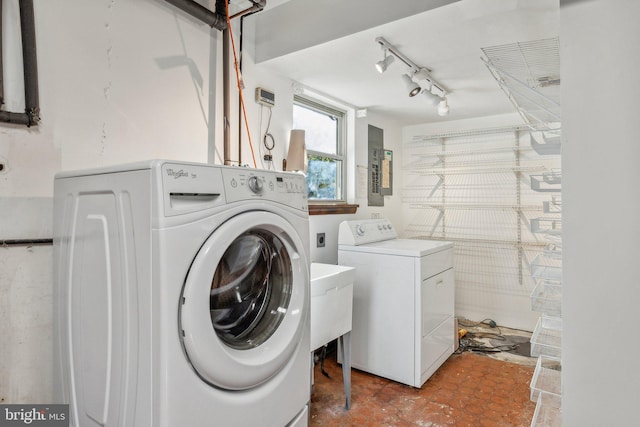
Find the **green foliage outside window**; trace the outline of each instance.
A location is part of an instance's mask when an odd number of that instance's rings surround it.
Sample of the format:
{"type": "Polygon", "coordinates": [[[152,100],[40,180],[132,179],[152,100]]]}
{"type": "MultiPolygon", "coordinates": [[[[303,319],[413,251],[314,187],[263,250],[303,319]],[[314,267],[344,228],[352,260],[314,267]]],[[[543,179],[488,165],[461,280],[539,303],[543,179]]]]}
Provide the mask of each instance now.
{"type": "Polygon", "coordinates": [[[335,200],[339,198],[337,192],[337,161],[328,157],[313,155],[308,155],[307,185],[308,199],[331,200],[335,200]]]}

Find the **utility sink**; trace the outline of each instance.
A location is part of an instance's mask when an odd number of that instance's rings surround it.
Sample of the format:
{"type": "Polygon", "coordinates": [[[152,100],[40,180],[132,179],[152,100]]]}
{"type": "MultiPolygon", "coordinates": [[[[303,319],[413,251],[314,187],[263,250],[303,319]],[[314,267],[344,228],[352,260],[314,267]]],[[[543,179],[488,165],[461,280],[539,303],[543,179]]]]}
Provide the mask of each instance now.
{"type": "Polygon", "coordinates": [[[311,349],[314,350],[351,331],[352,327],[353,285],[355,274],[355,268],[329,264],[311,263],[310,269],[311,307],[310,311],[311,323],[311,349]]]}
{"type": "MultiPolygon", "coordinates": [[[[353,284],[355,277],[355,268],[329,264],[311,263],[310,270],[311,305],[310,312],[311,334],[311,351],[319,348],[333,340],[338,338],[339,355],[342,362],[343,379],[346,399],[345,408],[350,410],[351,402],[351,342],[353,291],[353,284]]],[[[313,380],[313,361],[311,373],[313,380]]]]}

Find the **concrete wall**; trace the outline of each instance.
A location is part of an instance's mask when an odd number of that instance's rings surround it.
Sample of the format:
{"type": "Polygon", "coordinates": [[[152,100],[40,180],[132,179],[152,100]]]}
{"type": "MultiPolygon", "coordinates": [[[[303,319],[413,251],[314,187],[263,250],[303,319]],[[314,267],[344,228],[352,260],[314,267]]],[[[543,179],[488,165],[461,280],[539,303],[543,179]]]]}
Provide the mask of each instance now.
{"type": "MultiPolygon", "coordinates": [[[[34,128],[0,124],[0,160],[6,167],[0,174],[0,239],[51,237],[53,176],[58,171],[123,163],[150,158],[165,158],[201,162],[220,157],[214,146],[216,128],[213,124],[216,94],[216,56],[218,41],[216,32],[181,13],[167,3],[154,0],[50,0],[35,3],[35,14],[42,123],[34,128]]],[[[1,247],[0,255],[0,403],[51,403],[52,353],[51,331],[52,321],[52,247],[1,247]]],[[[19,112],[23,109],[20,51],[17,2],[4,1],[4,33],[7,109],[19,112]]]]}

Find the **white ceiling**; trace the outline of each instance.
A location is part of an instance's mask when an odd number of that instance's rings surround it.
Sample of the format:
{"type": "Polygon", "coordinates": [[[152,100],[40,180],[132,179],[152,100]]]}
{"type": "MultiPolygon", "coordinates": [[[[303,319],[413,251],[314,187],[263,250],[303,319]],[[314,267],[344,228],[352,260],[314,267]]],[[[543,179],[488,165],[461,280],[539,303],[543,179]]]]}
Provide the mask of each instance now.
{"type": "MultiPolygon", "coordinates": [[[[290,79],[354,106],[394,117],[404,125],[470,118],[516,112],[514,108],[481,59],[483,55],[481,48],[557,37],[559,33],[559,0],[461,0],[450,4],[314,45],[261,62],[258,66],[267,68],[290,79]],[[383,57],[383,51],[375,39],[382,36],[416,64],[432,70],[432,76],[449,90],[450,115],[444,118],[437,115],[436,109],[424,95],[409,98],[400,77],[408,68],[397,59],[383,75],[375,71],[374,64],[383,57]]],[[[269,14],[269,9],[307,0],[271,0],[263,14],[269,14]]],[[[349,19],[336,10],[336,19],[349,19]]],[[[368,2],[374,10],[378,0],[368,2]]],[[[332,22],[325,25],[330,29],[332,22]]]]}

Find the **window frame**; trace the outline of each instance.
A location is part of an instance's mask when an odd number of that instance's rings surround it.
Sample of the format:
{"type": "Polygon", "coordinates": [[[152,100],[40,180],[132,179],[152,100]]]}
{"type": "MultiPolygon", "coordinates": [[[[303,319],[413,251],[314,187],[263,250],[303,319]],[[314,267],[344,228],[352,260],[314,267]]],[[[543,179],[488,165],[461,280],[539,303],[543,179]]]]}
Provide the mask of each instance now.
{"type": "MultiPolygon", "coordinates": [[[[332,117],[337,121],[336,132],[336,154],[320,151],[312,150],[307,147],[307,159],[311,156],[320,156],[329,158],[340,162],[341,166],[336,178],[336,191],[340,197],[332,200],[320,199],[308,199],[308,204],[323,207],[327,207],[331,205],[347,205],[347,184],[346,179],[347,169],[346,158],[347,112],[314,98],[295,94],[293,101],[293,107],[300,107],[309,109],[318,113],[332,117]]],[[[326,213],[331,213],[324,209],[321,213],[319,210],[317,214],[326,213]]]]}

